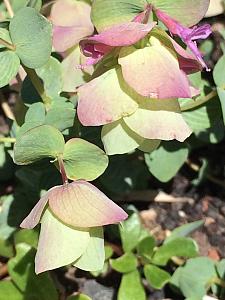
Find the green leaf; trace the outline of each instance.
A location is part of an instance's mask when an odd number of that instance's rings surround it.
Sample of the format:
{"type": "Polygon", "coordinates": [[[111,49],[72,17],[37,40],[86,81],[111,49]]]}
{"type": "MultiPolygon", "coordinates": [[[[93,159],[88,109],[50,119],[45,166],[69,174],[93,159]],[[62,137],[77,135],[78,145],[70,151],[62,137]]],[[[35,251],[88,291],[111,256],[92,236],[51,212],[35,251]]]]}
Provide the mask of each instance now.
{"type": "Polygon", "coordinates": [[[138,245],[140,236],[142,229],[142,227],[139,216],[137,213],[133,213],[126,221],[122,222],[122,224],[119,228],[122,242],[123,249],[125,252],[129,252],[131,251],[138,245]]]}
{"type": "Polygon", "coordinates": [[[19,130],[16,137],[19,138],[26,132],[31,129],[41,125],[44,124],[45,120],[45,107],[43,103],[41,102],[36,102],[38,103],[31,104],[25,116],[25,121],[24,123],[19,130]]]}
{"type": "Polygon", "coordinates": [[[108,158],[104,152],[98,147],[84,140],[77,138],[73,138],[75,139],[71,139],[66,143],[63,155],[63,159],[66,172],[67,176],[72,180],[83,179],[90,181],[94,180],[102,174],[105,170],[108,164],[108,158]]]}
{"type": "Polygon", "coordinates": [[[155,245],[156,247],[156,242],[154,238],[151,236],[149,236],[140,241],[137,248],[138,252],[139,255],[144,256],[142,257],[149,259],[150,261],[154,250],[155,245]]]}
{"type": "Polygon", "coordinates": [[[5,50],[7,51],[1,51],[0,54],[0,87],[2,87],[6,85],[15,77],[18,72],[20,64],[20,61],[18,57],[14,52],[10,50],[5,50]]]}
{"type": "MultiPolygon", "coordinates": [[[[200,107],[187,111],[183,112],[182,115],[187,123],[194,132],[201,131],[205,131],[205,129],[211,128],[213,125],[217,123],[219,119],[222,119],[221,108],[220,102],[218,97],[216,96],[204,105],[201,105],[200,107]]],[[[193,101],[198,102],[198,97],[197,99],[193,101]]]]}
{"type": "Polygon", "coordinates": [[[6,257],[12,257],[14,254],[13,244],[10,238],[11,238],[12,234],[15,232],[16,228],[12,226],[10,218],[10,214],[12,203],[13,205],[13,200],[14,200],[12,195],[0,199],[4,199],[3,202],[0,207],[1,207],[0,214],[0,255],[6,257]]]}
{"type": "Polygon", "coordinates": [[[224,129],[224,123],[222,120],[218,119],[217,123],[211,125],[211,126],[208,130],[197,132],[196,130],[195,134],[197,138],[206,143],[209,143],[216,144],[222,141],[224,137],[225,132],[224,129]]]}
{"type": "Polygon", "coordinates": [[[125,274],[122,277],[121,283],[119,288],[118,297],[117,299],[120,300],[146,300],[146,297],[144,288],[141,282],[141,280],[139,272],[136,269],[135,271],[125,274]]]}
{"type": "Polygon", "coordinates": [[[24,296],[22,294],[11,281],[1,281],[0,284],[0,300],[24,300],[24,296]]]}
{"type": "Polygon", "coordinates": [[[133,154],[128,155],[112,156],[109,157],[109,165],[104,173],[100,179],[101,182],[107,190],[114,194],[124,194],[136,189],[147,189],[148,185],[148,181],[149,173],[145,164],[141,161],[133,158],[133,154]]]}
{"type": "Polygon", "coordinates": [[[112,247],[108,245],[105,245],[104,250],[105,248],[105,261],[111,258],[114,252],[112,247]]]}
{"type": "Polygon", "coordinates": [[[158,289],[162,289],[169,281],[171,277],[171,275],[167,272],[161,269],[156,266],[152,265],[145,265],[144,268],[144,273],[146,278],[148,282],[153,288],[158,289]]]}
{"type": "Polygon", "coordinates": [[[61,65],[59,61],[55,58],[54,57],[50,57],[50,58],[46,64],[41,67],[36,69],[36,72],[39,77],[43,80],[44,87],[46,95],[52,98],[59,95],[62,90],[62,76],[61,65]]]}
{"type": "Polygon", "coordinates": [[[189,297],[195,299],[202,299],[205,294],[206,296],[207,291],[210,286],[210,281],[217,276],[215,265],[214,261],[206,257],[197,257],[199,258],[189,259],[184,266],[178,268],[173,275],[170,281],[171,284],[180,289],[184,296],[188,298],[189,297]]]}
{"type": "Polygon", "coordinates": [[[1,144],[0,145],[0,181],[4,182],[9,180],[13,177],[14,173],[14,166],[12,158],[7,150],[7,148],[5,148],[3,143],[1,144]]]}
{"type": "Polygon", "coordinates": [[[214,68],[213,73],[214,80],[217,86],[221,88],[225,88],[225,80],[224,76],[225,62],[225,55],[223,55],[218,61],[214,68]]]}
{"type": "Polygon", "coordinates": [[[165,244],[177,238],[181,237],[185,237],[201,227],[202,226],[204,225],[204,220],[200,220],[198,221],[197,221],[185,224],[179,227],[178,227],[172,231],[171,235],[165,239],[164,244],[165,244]]]}
{"type": "Polygon", "coordinates": [[[52,280],[47,273],[37,276],[34,271],[34,261],[35,251],[28,245],[23,243],[17,245],[16,248],[17,255],[8,262],[9,273],[12,279],[20,290],[25,293],[27,299],[31,299],[36,298],[44,300],[57,300],[58,298],[56,289],[52,280]]]}
{"type": "Polygon", "coordinates": [[[52,27],[50,22],[44,17],[34,8],[26,7],[27,8],[20,9],[15,15],[10,22],[9,28],[10,34],[12,41],[16,48],[16,53],[19,57],[22,62],[26,67],[33,68],[38,68],[46,64],[49,58],[51,53],[52,43],[52,27]]]}
{"type": "Polygon", "coordinates": [[[98,33],[117,24],[121,23],[125,23],[132,20],[138,14],[143,11],[147,1],[143,0],[132,0],[128,1],[124,0],[95,0],[92,5],[92,11],[91,15],[93,23],[97,29],[98,33]]]}
{"type": "Polygon", "coordinates": [[[52,108],[48,111],[46,116],[45,123],[46,124],[53,126],[61,131],[63,131],[68,128],[70,128],[73,126],[76,112],[74,108],[73,107],[72,103],[68,102],[64,102],[64,103],[59,104],[55,105],[57,104],[52,105],[52,108]],[[72,104],[72,108],[71,106],[72,104]]]}
{"type": "Polygon", "coordinates": [[[74,266],[83,270],[90,271],[98,271],[103,269],[105,259],[104,242],[103,228],[101,227],[95,227],[90,229],[90,240],[89,242],[86,250],[82,255],[74,264],[74,266]]]}
{"type": "Polygon", "coordinates": [[[219,87],[217,89],[219,99],[220,99],[221,107],[222,109],[223,119],[224,125],[225,123],[225,89],[223,89],[219,87]]]}
{"type": "Polygon", "coordinates": [[[112,268],[118,272],[123,273],[128,273],[132,271],[136,270],[137,266],[138,266],[138,262],[136,256],[132,253],[125,253],[125,254],[116,259],[111,259],[110,262],[112,268]]]}
{"type": "Polygon", "coordinates": [[[152,259],[152,263],[159,265],[164,266],[167,264],[171,257],[176,256],[180,256],[189,258],[190,257],[194,257],[198,255],[198,247],[196,243],[193,239],[180,237],[180,238],[173,239],[173,240],[163,245],[157,249],[152,259]]]}
{"type": "Polygon", "coordinates": [[[42,5],[42,0],[19,0],[21,1],[15,0],[11,0],[11,3],[13,10],[15,13],[22,8],[23,8],[27,6],[37,8],[35,9],[40,10],[42,5]]]}
{"type": "Polygon", "coordinates": [[[15,244],[25,243],[33,247],[33,248],[37,248],[39,232],[35,229],[32,230],[28,229],[22,229],[18,231],[14,234],[14,240],[15,244]]]}
{"type": "Polygon", "coordinates": [[[51,126],[47,125],[43,125],[34,128],[26,132],[20,137],[17,140],[14,147],[14,162],[20,165],[24,165],[32,163],[41,159],[47,157],[55,158],[63,153],[64,147],[64,139],[62,134],[55,128],[51,126]]]}
{"type": "Polygon", "coordinates": [[[162,182],[166,182],[173,178],[182,166],[186,160],[188,156],[188,149],[186,145],[175,141],[170,142],[162,142],[160,147],[151,153],[149,154],[145,154],[145,161],[152,175],[153,175],[162,182]]]}

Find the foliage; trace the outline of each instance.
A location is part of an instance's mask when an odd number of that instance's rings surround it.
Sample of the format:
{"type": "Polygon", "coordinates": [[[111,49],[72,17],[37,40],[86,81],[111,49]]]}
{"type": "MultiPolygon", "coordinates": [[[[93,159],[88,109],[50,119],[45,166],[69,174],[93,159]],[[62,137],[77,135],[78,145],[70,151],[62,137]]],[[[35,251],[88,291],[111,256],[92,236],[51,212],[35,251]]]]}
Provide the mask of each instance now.
{"type": "MultiPolygon", "coordinates": [[[[199,51],[196,41],[208,38],[212,31],[208,24],[198,25],[208,10],[209,0],[186,1],[154,0],[94,0],[59,0],[52,2],[37,0],[7,0],[0,3],[0,75],[1,99],[5,94],[16,93],[16,104],[12,114],[5,112],[10,128],[9,132],[0,136],[0,182],[16,182],[14,194],[0,196],[0,255],[7,264],[8,280],[0,280],[0,299],[18,300],[22,299],[55,300],[60,297],[55,278],[49,271],[62,267],[67,270],[71,265],[79,269],[90,272],[93,277],[103,276],[111,270],[121,274],[117,300],[146,300],[146,288],[162,289],[166,286],[190,300],[200,300],[207,294],[218,296],[223,295],[225,286],[224,277],[225,261],[215,262],[207,257],[200,257],[197,243],[187,236],[202,226],[204,221],[200,220],[177,228],[161,243],[143,227],[138,212],[132,207],[124,205],[123,209],[110,199],[126,195],[131,191],[147,189],[152,176],[164,183],[170,181],[185,163],[190,165],[189,158],[194,151],[221,142],[224,138],[225,110],[225,47],[222,41],[220,46],[222,53],[211,74],[207,60],[213,49],[210,40],[204,41],[199,51]],[[117,250],[108,243],[108,238],[119,243],[117,250]],[[103,225],[120,224],[106,227],[106,244],[104,238],[103,225]]],[[[210,176],[208,163],[203,156],[203,165],[192,184],[198,184],[210,176]]],[[[74,295],[66,295],[67,300],[87,300],[91,298],[79,292],[74,295]]],[[[209,16],[221,11],[210,7],[209,16]]],[[[221,30],[220,35],[224,37],[225,33],[221,30]]]]}

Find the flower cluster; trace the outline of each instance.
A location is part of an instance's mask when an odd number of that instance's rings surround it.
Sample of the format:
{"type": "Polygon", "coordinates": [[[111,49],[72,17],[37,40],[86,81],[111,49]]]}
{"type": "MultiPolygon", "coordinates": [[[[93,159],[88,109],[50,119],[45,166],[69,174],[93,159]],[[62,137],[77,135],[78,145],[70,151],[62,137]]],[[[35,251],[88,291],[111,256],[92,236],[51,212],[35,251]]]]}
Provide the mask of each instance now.
{"type": "Polygon", "coordinates": [[[195,40],[207,38],[211,32],[209,25],[191,28],[183,26],[167,14],[151,5],[147,5],[146,9],[129,22],[115,25],[97,34],[84,39],[80,43],[81,50],[87,58],[86,63],[82,67],[97,64],[92,80],[78,88],[78,118],[84,126],[94,126],[103,125],[102,138],[107,154],[125,153],[138,148],[142,149],[143,143],[148,144],[147,151],[153,150],[158,145],[160,140],[170,140],[175,139],[182,142],[192,133],[182,117],[177,98],[190,98],[198,94],[198,90],[191,86],[187,75],[199,71],[204,67],[207,68],[197,47],[195,40]],[[148,20],[152,11],[166,25],[172,35],[177,35],[184,41],[192,52],[182,47],[154,22],[148,20]],[[122,146],[117,143],[117,148],[114,142],[116,138],[122,142],[122,146]]]}

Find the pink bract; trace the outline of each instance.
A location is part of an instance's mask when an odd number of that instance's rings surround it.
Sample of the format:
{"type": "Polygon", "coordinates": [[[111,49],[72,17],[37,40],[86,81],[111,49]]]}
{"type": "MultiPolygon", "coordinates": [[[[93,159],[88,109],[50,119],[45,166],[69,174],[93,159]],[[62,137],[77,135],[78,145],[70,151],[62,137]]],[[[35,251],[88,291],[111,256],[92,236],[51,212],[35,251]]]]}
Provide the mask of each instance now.
{"type": "Polygon", "coordinates": [[[30,213],[21,224],[21,228],[33,228],[40,222],[43,212],[48,204],[52,212],[63,222],[72,226],[86,228],[118,223],[126,219],[127,215],[124,210],[123,210],[99,190],[91,184],[82,180],[81,180],[55,187],[49,190],[39,201],[30,213]]]}

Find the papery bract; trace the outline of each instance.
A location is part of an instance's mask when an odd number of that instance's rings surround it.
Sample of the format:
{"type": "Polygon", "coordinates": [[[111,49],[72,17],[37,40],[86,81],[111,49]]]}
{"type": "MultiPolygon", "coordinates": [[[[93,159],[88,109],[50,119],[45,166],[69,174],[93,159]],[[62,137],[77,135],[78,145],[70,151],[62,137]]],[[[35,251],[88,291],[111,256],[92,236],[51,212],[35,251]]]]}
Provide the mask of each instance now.
{"type": "Polygon", "coordinates": [[[111,28],[104,31],[99,34],[95,35],[81,41],[80,45],[83,52],[86,56],[90,56],[91,58],[87,63],[87,65],[94,64],[98,62],[102,57],[110,52],[114,47],[118,47],[127,46],[134,44],[145,37],[152,29],[157,23],[153,22],[148,24],[143,24],[135,22],[128,22],[128,23],[116,25],[111,28]]]}
{"type": "Polygon", "coordinates": [[[53,23],[53,45],[56,51],[62,52],[71,47],[75,45],[83,38],[87,36],[92,34],[94,30],[91,20],[90,15],[91,9],[90,5],[82,1],[62,0],[58,0],[53,6],[51,12],[50,18],[53,23]]]}
{"type": "Polygon", "coordinates": [[[90,240],[89,228],[83,228],[81,229],[77,228],[73,228],[66,226],[55,217],[48,208],[44,213],[41,222],[41,228],[37,252],[35,259],[35,270],[37,274],[45,271],[61,267],[72,263],[80,257],[85,251],[87,247],[90,240]]]}
{"type": "Polygon", "coordinates": [[[102,269],[104,262],[104,242],[102,225],[118,223],[127,218],[127,214],[118,206],[93,185],[85,181],[80,180],[70,183],[66,183],[63,185],[54,187],[47,192],[39,201],[29,214],[19,226],[30,229],[35,227],[40,221],[41,227],[37,253],[35,260],[35,267],[36,273],[39,273],[73,263],[76,266],[84,270],[91,271],[96,271],[102,269]]]}
{"type": "Polygon", "coordinates": [[[126,83],[124,81],[122,77],[122,73],[120,68],[113,68],[106,72],[102,75],[81,86],[78,90],[79,99],[77,111],[79,119],[83,125],[88,126],[95,126],[110,123],[119,119],[136,111],[138,105],[135,100],[134,95],[132,98],[132,90],[126,87],[126,83]],[[113,87],[113,92],[111,90],[113,87]]]}
{"type": "Polygon", "coordinates": [[[122,68],[123,76],[126,82],[140,94],[145,97],[158,98],[160,99],[176,97],[189,98],[191,95],[189,84],[185,73],[180,69],[178,61],[171,52],[165,47],[159,44],[157,44],[141,49],[137,49],[131,46],[128,48],[124,48],[120,51],[119,62],[122,68]]]}
{"type": "Polygon", "coordinates": [[[85,181],[80,180],[67,184],[54,187],[47,192],[40,200],[21,224],[21,228],[34,228],[40,221],[43,212],[48,202],[50,208],[57,217],[65,223],[77,227],[93,227],[116,223],[118,223],[127,218],[127,214],[123,210],[107,197],[99,190],[91,184],[85,181]]]}

